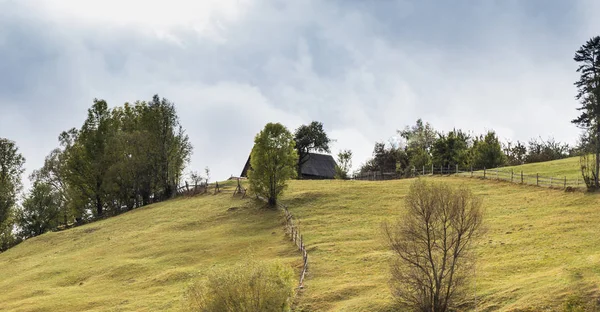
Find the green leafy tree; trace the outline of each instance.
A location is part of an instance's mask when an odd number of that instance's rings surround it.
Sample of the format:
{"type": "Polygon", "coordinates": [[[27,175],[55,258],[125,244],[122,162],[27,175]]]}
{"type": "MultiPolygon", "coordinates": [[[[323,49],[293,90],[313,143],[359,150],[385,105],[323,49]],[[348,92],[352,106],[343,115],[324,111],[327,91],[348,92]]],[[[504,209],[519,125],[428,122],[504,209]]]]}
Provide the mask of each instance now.
{"type": "Polygon", "coordinates": [[[494,131],[488,131],[488,133],[483,137],[476,138],[473,144],[472,151],[472,158],[473,167],[478,169],[483,168],[494,168],[505,164],[506,160],[506,156],[505,156],[500,142],[494,131]]]}
{"type": "Polygon", "coordinates": [[[417,168],[426,167],[430,166],[432,161],[431,152],[432,147],[436,139],[436,132],[429,123],[425,123],[420,119],[418,119],[415,125],[411,127],[406,126],[404,130],[399,130],[398,133],[406,142],[406,150],[409,160],[410,166],[417,168]]]}
{"type": "Polygon", "coordinates": [[[348,149],[339,152],[337,156],[337,163],[335,168],[336,174],[335,172],[335,177],[338,179],[347,179],[352,166],[352,151],[348,149]]]}
{"type": "Polygon", "coordinates": [[[257,194],[266,197],[270,206],[275,208],[278,198],[287,185],[287,180],[294,178],[296,174],[295,167],[298,162],[298,158],[293,137],[286,127],[279,123],[268,123],[262,131],[255,136],[254,143],[255,143],[251,153],[251,168],[248,174],[251,190],[257,194]]]}
{"type": "Polygon", "coordinates": [[[15,207],[17,195],[21,188],[21,175],[24,170],[23,166],[25,161],[24,157],[19,152],[15,142],[4,138],[0,138],[0,251],[7,249],[15,242],[12,233],[14,222],[15,207]]]}
{"type": "Polygon", "coordinates": [[[57,195],[57,201],[60,212],[60,224],[67,225],[72,222],[74,218],[79,216],[76,209],[71,205],[71,201],[68,186],[65,179],[65,154],[63,150],[57,147],[56,149],[52,150],[48,156],[46,156],[43,167],[34,171],[30,177],[30,180],[48,185],[53,193],[57,195]]]}
{"type": "Polygon", "coordinates": [[[437,140],[433,143],[432,150],[433,165],[446,167],[450,166],[453,167],[457,165],[461,168],[466,168],[469,163],[468,154],[470,140],[470,136],[466,133],[460,130],[452,130],[446,135],[440,133],[437,140]]]}
{"type": "Polygon", "coordinates": [[[294,136],[294,140],[296,145],[296,150],[298,155],[297,174],[300,179],[302,176],[301,171],[303,166],[310,158],[310,152],[321,152],[330,153],[330,149],[329,145],[331,141],[324,130],[321,122],[314,121],[307,125],[303,125],[296,129],[294,136]]]}
{"type": "Polygon", "coordinates": [[[25,238],[36,236],[57,228],[60,222],[61,214],[61,201],[60,194],[54,191],[52,185],[42,182],[36,181],[33,186],[28,195],[24,200],[22,206],[17,215],[17,220],[20,230],[20,237],[25,238]]]}
{"type": "Polygon", "coordinates": [[[600,166],[600,36],[595,36],[589,40],[576,51],[574,59],[579,65],[577,72],[580,73],[580,79],[574,83],[578,90],[576,97],[580,102],[581,106],[577,109],[582,113],[571,122],[584,129],[589,134],[589,149],[584,151],[581,161],[582,173],[589,189],[596,189],[600,188],[599,174],[600,166]],[[592,153],[593,157],[589,158],[588,153],[592,153]]]}

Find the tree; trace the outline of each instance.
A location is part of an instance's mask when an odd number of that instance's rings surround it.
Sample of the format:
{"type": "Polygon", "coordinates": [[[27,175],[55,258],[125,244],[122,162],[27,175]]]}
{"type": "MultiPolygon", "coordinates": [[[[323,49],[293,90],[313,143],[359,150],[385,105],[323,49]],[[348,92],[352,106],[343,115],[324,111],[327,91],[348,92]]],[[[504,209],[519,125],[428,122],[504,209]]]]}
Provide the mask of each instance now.
{"type": "Polygon", "coordinates": [[[503,165],[506,161],[506,157],[502,151],[502,147],[494,131],[490,131],[483,137],[475,138],[472,149],[472,164],[476,169],[487,168],[494,168],[503,165]]]}
{"type": "Polygon", "coordinates": [[[24,170],[23,166],[25,162],[25,158],[19,153],[18,148],[14,142],[4,138],[0,138],[0,251],[7,249],[14,243],[14,237],[12,233],[14,221],[15,207],[17,195],[21,188],[21,175],[24,170]]]}
{"type": "Polygon", "coordinates": [[[406,126],[404,130],[399,130],[398,133],[406,142],[406,152],[409,158],[410,167],[411,166],[418,168],[431,165],[431,149],[436,139],[436,132],[429,123],[425,123],[420,119],[418,119],[415,126],[410,127],[406,126]]]}
{"type": "Polygon", "coordinates": [[[21,208],[18,213],[17,220],[20,230],[20,235],[23,239],[43,234],[48,231],[56,229],[60,223],[61,211],[61,200],[60,195],[54,191],[51,185],[40,181],[36,181],[33,186],[28,195],[24,200],[21,208]]]}
{"type": "Polygon", "coordinates": [[[251,153],[251,167],[248,174],[251,190],[257,194],[266,197],[270,206],[275,207],[279,196],[283,191],[287,185],[287,180],[294,177],[296,173],[295,168],[298,162],[298,158],[293,137],[286,127],[278,123],[268,123],[262,131],[255,136],[254,143],[255,143],[251,153]]]}
{"type": "Polygon", "coordinates": [[[348,149],[339,152],[337,156],[337,163],[335,169],[336,172],[335,177],[338,179],[346,179],[348,178],[348,174],[351,169],[352,165],[352,151],[348,149]]]}
{"type": "Polygon", "coordinates": [[[385,223],[383,227],[386,240],[394,254],[395,261],[392,267],[391,289],[397,301],[405,310],[441,312],[454,310],[465,303],[464,293],[470,273],[469,268],[473,255],[470,251],[473,243],[481,233],[482,217],[481,201],[472,194],[468,188],[452,188],[443,184],[428,183],[422,180],[417,180],[411,186],[405,201],[406,212],[395,224],[385,223]]]}
{"type": "Polygon", "coordinates": [[[302,125],[296,129],[294,136],[298,158],[297,171],[297,175],[300,179],[302,176],[301,170],[303,165],[310,159],[310,152],[323,152],[330,153],[329,143],[331,142],[323,128],[323,124],[320,122],[314,121],[307,125],[302,125]]]}
{"type": "Polygon", "coordinates": [[[460,130],[452,130],[446,135],[442,133],[438,134],[438,139],[432,144],[432,156],[433,164],[438,167],[441,166],[446,167],[451,166],[453,167],[457,165],[461,168],[465,168],[469,164],[468,152],[470,141],[470,136],[466,133],[460,130]]]}
{"type": "Polygon", "coordinates": [[[591,150],[585,151],[593,153],[593,160],[586,153],[581,160],[582,173],[584,176],[584,180],[589,181],[588,189],[596,189],[600,188],[599,174],[600,166],[600,36],[595,36],[589,40],[576,51],[574,59],[579,65],[577,72],[581,74],[579,80],[574,83],[578,90],[576,97],[581,105],[578,109],[582,113],[575,119],[571,122],[582,128],[589,133],[591,146],[591,150]],[[592,176],[585,176],[586,172],[592,173],[592,176]]]}
{"type": "Polygon", "coordinates": [[[512,166],[517,165],[521,165],[525,163],[527,154],[527,148],[522,142],[518,141],[514,144],[509,141],[505,147],[504,152],[507,158],[507,163],[512,166]]]}

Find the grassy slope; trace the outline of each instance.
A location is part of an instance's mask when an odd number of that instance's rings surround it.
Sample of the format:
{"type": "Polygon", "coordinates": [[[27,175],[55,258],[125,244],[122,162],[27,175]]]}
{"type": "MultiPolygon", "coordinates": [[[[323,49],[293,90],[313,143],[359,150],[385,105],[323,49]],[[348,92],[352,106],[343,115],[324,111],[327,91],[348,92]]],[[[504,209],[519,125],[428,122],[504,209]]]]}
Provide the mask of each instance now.
{"type": "Polygon", "coordinates": [[[229,265],[246,256],[264,259],[280,258],[283,262],[299,267],[301,263],[300,255],[289,241],[284,238],[280,213],[256,209],[255,204],[248,200],[233,199],[230,193],[216,196],[207,195],[190,199],[185,198],[149,206],[109,219],[61,232],[47,234],[31,239],[0,255],[0,311],[177,311],[182,309],[182,295],[188,284],[212,266],[229,265]],[[231,207],[240,207],[234,211],[226,211],[231,207]]]}
{"type": "Polygon", "coordinates": [[[580,168],[579,157],[572,157],[563,159],[552,161],[528,164],[500,168],[500,170],[507,171],[514,170],[515,174],[521,171],[525,174],[534,175],[537,173],[541,176],[557,178],[564,178],[565,176],[569,179],[581,178],[581,173],[580,168]]]}
{"type": "MultiPolygon", "coordinates": [[[[558,308],[567,295],[572,293],[587,294],[597,292],[600,281],[600,232],[596,225],[600,222],[600,196],[581,193],[566,193],[561,191],[507,183],[455,177],[429,178],[456,184],[466,183],[477,194],[483,196],[486,212],[487,234],[477,247],[479,258],[477,265],[476,291],[480,309],[484,311],[558,308]]],[[[381,238],[380,227],[381,221],[393,219],[403,208],[403,199],[412,180],[398,180],[381,182],[353,181],[292,181],[284,201],[298,218],[308,246],[311,266],[302,300],[304,310],[353,311],[379,311],[391,309],[387,280],[388,265],[390,257],[381,238]]]]}

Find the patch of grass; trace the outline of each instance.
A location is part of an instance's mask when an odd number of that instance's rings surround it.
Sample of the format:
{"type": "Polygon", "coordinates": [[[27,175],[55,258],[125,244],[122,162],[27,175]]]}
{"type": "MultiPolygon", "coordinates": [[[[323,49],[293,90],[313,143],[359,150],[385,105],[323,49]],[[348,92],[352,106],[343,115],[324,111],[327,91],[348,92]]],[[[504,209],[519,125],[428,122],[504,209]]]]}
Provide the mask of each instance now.
{"type": "Polygon", "coordinates": [[[514,170],[515,174],[522,172],[527,175],[535,175],[537,172],[541,176],[561,179],[565,177],[568,179],[582,179],[580,165],[580,157],[571,157],[568,158],[552,161],[527,164],[516,166],[512,166],[500,168],[498,169],[505,171],[509,171],[514,170]]]}
{"type": "MultiPolygon", "coordinates": [[[[600,231],[596,226],[600,221],[600,196],[581,193],[568,193],[556,190],[492,181],[454,177],[427,178],[455,184],[467,184],[476,195],[482,196],[487,232],[484,238],[478,242],[476,249],[478,257],[472,291],[469,295],[476,299],[480,311],[560,310],[569,294],[585,289],[591,294],[597,293],[600,282],[600,231]]],[[[308,247],[310,265],[304,291],[300,300],[300,311],[392,311],[388,280],[390,254],[383,240],[380,225],[385,220],[391,220],[402,211],[404,197],[413,180],[402,180],[373,182],[363,181],[293,181],[282,201],[299,220],[300,228],[308,247]]]]}
{"type": "Polygon", "coordinates": [[[192,198],[183,198],[144,207],[122,215],[61,232],[49,233],[30,239],[0,255],[0,310],[5,311],[180,311],[183,307],[183,295],[188,286],[214,268],[230,267],[247,257],[269,261],[276,259],[293,267],[294,273],[298,274],[302,261],[301,255],[284,236],[281,213],[261,208],[261,204],[248,199],[231,198],[231,193],[218,195],[205,195],[192,198]]]}

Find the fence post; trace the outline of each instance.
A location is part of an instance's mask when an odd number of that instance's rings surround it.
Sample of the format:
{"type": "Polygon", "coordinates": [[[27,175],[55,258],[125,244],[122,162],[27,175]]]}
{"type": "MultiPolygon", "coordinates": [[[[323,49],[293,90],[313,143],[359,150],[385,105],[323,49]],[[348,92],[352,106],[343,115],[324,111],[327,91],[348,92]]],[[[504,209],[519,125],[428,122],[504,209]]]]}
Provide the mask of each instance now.
{"type": "Polygon", "coordinates": [[[434,173],[434,166],[432,163],[431,167],[432,169],[432,173],[431,173],[433,177],[434,173]]]}
{"type": "Polygon", "coordinates": [[[486,176],[486,169],[484,166],[484,172],[483,177],[485,180],[486,176]]]}
{"type": "Polygon", "coordinates": [[[513,183],[514,177],[514,169],[511,169],[511,183],[513,183]]]}
{"type": "Polygon", "coordinates": [[[473,177],[473,169],[472,164],[470,167],[471,177],[473,177]]]}
{"type": "Polygon", "coordinates": [[[458,168],[458,164],[456,164],[456,174],[460,173],[459,172],[458,168]]]}
{"type": "Polygon", "coordinates": [[[423,174],[422,174],[424,177],[425,173],[425,166],[423,165],[422,171],[423,169],[423,174]]]}
{"type": "Polygon", "coordinates": [[[443,165],[440,165],[440,175],[443,175],[443,165]]]}
{"type": "Polygon", "coordinates": [[[539,173],[536,173],[536,186],[539,186],[539,173]]]}
{"type": "Polygon", "coordinates": [[[564,180],[564,187],[566,190],[567,186],[567,179],[565,175],[564,180]]]}
{"type": "Polygon", "coordinates": [[[524,181],[523,176],[523,172],[521,169],[521,183],[522,185],[524,181]]]}

